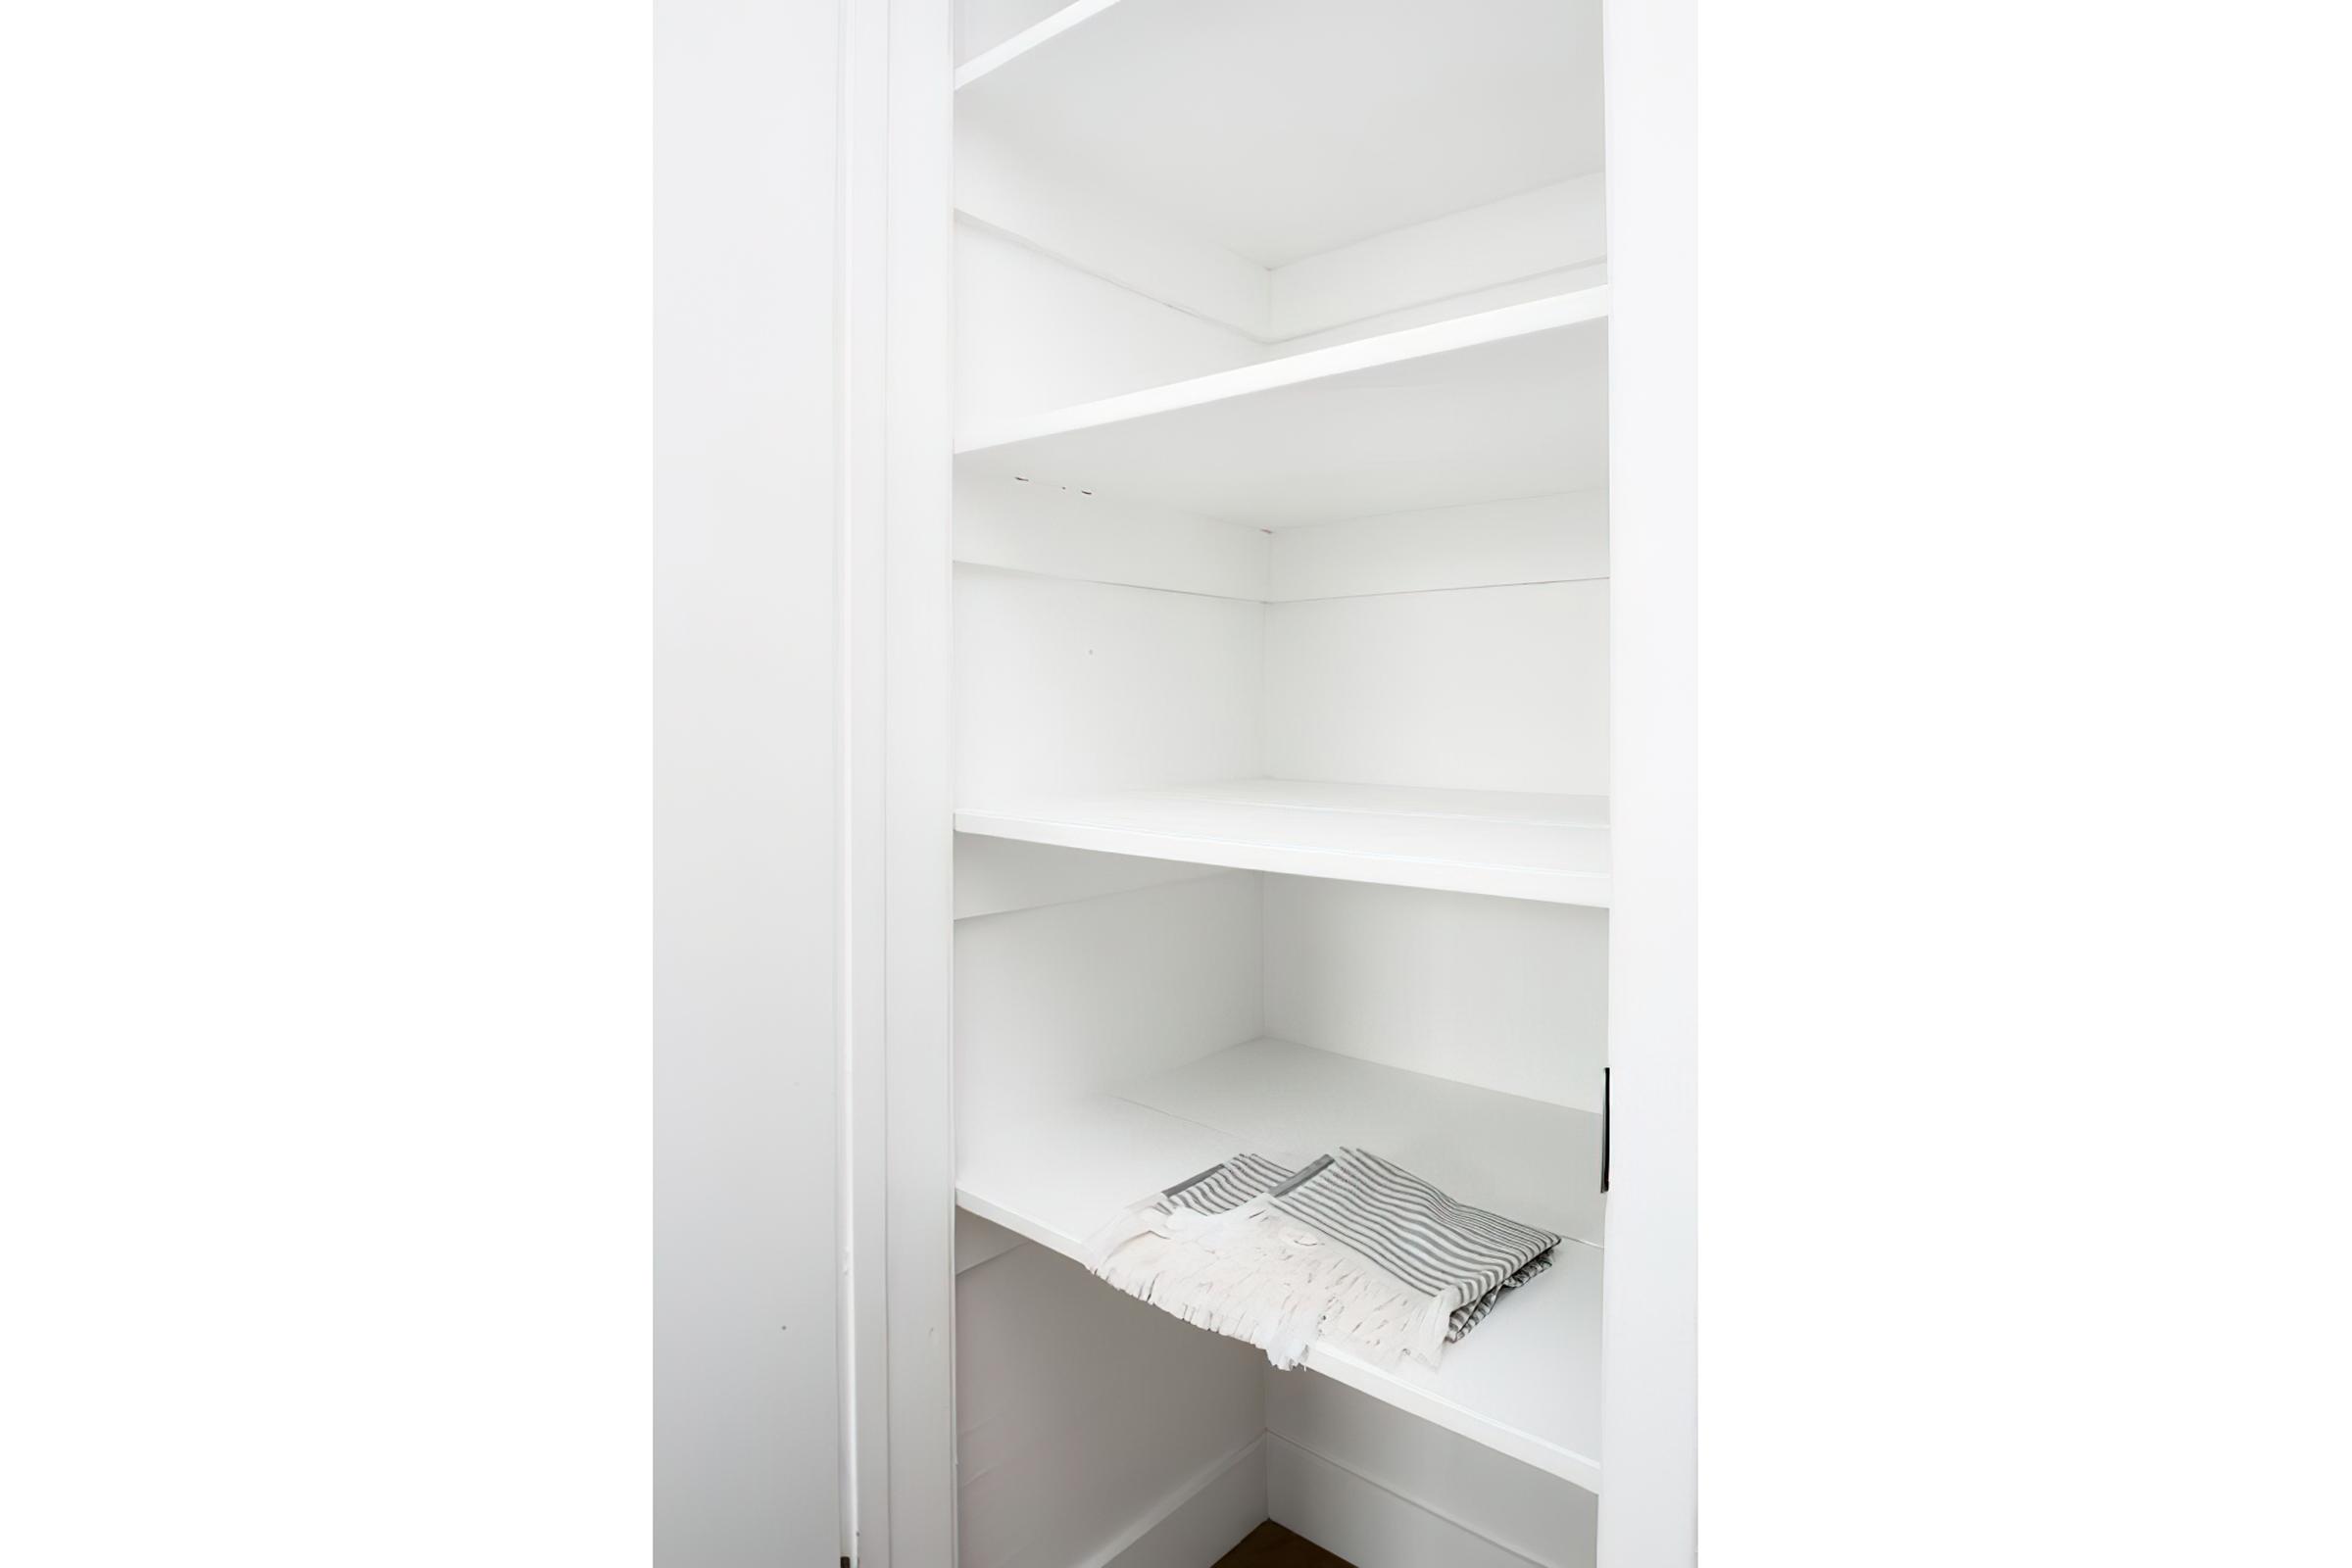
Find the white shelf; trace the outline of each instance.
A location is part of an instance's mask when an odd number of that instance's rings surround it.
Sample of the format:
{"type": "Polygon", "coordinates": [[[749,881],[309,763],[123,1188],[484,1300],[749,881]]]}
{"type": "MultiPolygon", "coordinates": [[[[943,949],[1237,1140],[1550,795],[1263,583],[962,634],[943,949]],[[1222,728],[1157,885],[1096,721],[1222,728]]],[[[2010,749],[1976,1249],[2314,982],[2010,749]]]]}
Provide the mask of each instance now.
{"type": "Polygon", "coordinates": [[[1079,0],[966,63],[956,74],[958,134],[985,139],[1059,184],[1153,213],[1247,261],[1268,268],[1602,168],[1598,0],[1484,0],[1446,7],[1402,0],[1079,0]]]}
{"type": "Polygon", "coordinates": [[[957,1188],[961,1207],[1067,1255],[1121,1206],[1244,1150],[1300,1161],[1340,1144],[1367,1147],[1427,1177],[1460,1199],[1567,1235],[1551,1269],[1519,1291],[1432,1369],[1410,1364],[1385,1370],[1327,1345],[1311,1350],[1307,1366],[1444,1427],[1589,1489],[1598,1490],[1600,1272],[1599,1118],[1595,1115],[1272,1040],[1256,1040],[1161,1075],[999,1124],[966,1125],[959,1135],[957,1188]]]}
{"type": "Polygon", "coordinates": [[[1435,790],[1253,779],[973,804],[956,809],[955,827],[966,833],[1168,860],[1602,907],[1611,900],[1606,798],[1435,790]]]}
{"type": "Polygon", "coordinates": [[[1600,488],[1607,475],[1605,285],[1279,359],[968,432],[957,441],[957,469],[969,475],[1050,483],[1266,528],[1600,488]]]}

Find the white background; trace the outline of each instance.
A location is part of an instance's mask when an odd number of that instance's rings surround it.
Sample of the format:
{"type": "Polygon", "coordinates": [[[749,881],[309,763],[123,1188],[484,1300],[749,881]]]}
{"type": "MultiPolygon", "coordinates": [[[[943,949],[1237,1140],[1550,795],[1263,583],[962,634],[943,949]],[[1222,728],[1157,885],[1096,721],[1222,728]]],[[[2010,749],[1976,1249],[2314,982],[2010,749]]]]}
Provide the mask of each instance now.
{"type": "MultiPolygon", "coordinates": [[[[644,7],[475,2],[363,8],[232,3],[13,7],[0,28],[0,1557],[13,1562],[637,1563],[647,1542],[648,19],[644,7]]],[[[2328,7],[1929,6],[1709,6],[1703,24],[1702,1550],[1715,1563],[2313,1562],[2341,1556],[2345,1374],[2346,613],[2345,28],[2328,7]]]]}

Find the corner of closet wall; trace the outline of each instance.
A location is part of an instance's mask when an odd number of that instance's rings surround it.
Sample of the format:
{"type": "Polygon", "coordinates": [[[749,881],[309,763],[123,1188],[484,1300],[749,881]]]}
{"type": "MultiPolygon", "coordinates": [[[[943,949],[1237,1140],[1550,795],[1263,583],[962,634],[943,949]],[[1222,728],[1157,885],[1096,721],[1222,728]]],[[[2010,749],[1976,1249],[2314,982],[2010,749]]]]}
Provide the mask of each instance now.
{"type": "Polygon", "coordinates": [[[1037,413],[1605,285],[1607,250],[1596,4],[1488,0],[1438,15],[1416,5],[1130,0],[979,0],[959,7],[956,182],[959,427],[981,432],[1037,413]],[[1498,36],[1517,41],[1507,59],[1493,46],[1498,36]]]}
{"type": "MultiPolygon", "coordinates": [[[[1077,1262],[989,1219],[969,1200],[958,1215],[956,1295],[960,1554],[966,1566],[1209,1564],[1265,1516],[1263,1352],[1203,1332],[1095,1282],[1077,1262]]],[[[955,1022],[959,1166],[984,1190],[1026,1210],[1050,1205],[1052,1189],[1117,1158],[1131,1125],[1068,1115],[1064,1108],[1199,1056],[1205,1045],[1253,1038],[1263,1026],[1257,876],[966,837],[957,843],[955,1022]],[[984,1179],[996,1170],[1044,1184],[1048,1197],[984,1179]]],[[[1128,1201],[1169,1179],[1146,1155],[1130,1164],[1128,1201]]]]}
{"type": "Polygon", "coordinates": [[[1115,195],[1082,194],[1032,180],[1018,199],[1006,193],[1013,182],[963,142],[956,227],[956,404],[958,429],[984,432],[1045,412],[1606,285],[1605,190],[1598,172],[1412,225],[1278,267],[1260,267],[1124,212],[1115,195]]]}
{"type": "Polygon", "coordinates": [[[1265,347],[1231,326],[1188,313],[1040,248],[1034,241],[960,210],[956,221],[956,410],[959,429],[986,428],[1041,413],[1251,364],[1265,357],[1265,347]]]}
{"type": "Polygon", "coordinates": [[[958,1451],[958,1568],[1206,1568],[1266,1514],[1264,1357],[1250,1346],[1211,1336],[1091,1281],[1079,1264],[1037,1246],[1019,1246],[997,1254],[956,1276],[956,1417],[958,1451]]]}

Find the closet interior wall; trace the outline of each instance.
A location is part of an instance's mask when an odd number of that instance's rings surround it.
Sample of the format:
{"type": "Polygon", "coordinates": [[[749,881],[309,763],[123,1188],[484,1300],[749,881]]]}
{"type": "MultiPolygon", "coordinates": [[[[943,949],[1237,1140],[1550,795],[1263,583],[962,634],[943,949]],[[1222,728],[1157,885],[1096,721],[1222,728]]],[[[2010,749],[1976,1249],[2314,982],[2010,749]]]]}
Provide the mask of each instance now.
{"type": "MultiPolygon", "coordinates": [[[[955,238],[954,751],[958,812],[1051,817],[1036,803],[1123,791],[1270,789],[1278,810],[1389,811],[1439,830],[1478,811],[1605,824],[1609,774],[1609,529],[1605,460],[1605,304],[1603,206],[1596,5],[1477,0],[1464,6],[961,0],[955,238]],[[1273,204],[1275,174],[1232,167],[1233,210],[1195,196],[1182,148],[1158,158],[1149,139],[1200,60],[1220,60],[1215,111],[1294,78],[1302,102],[1238,111],[1278,126],[1348,104],[1351,77],[1381,123],[1485,102],[1495,145],[1536,139],[1495,170],[1444,144],[1386,189],[1374,159],[1354,191],[1273,204]],[[1324,441],[1331,476],[1250,478],[1252,416],[1234,422],[1235,461],[1115,417],[1105,444],[1052,448],[1075,408],[1351,345],[1375,351],[1363,368],[1302,389],[1306,441],[1279,440],[1268,462],[1324,441]],[[1376,352],[1397,332],[1535,319],[1392,364],[1376,352]],[[1132,105],[1103,148],[1062,148],[1050,117],[1132,105]],[[1149,163],[1133,180],[1106,180],[1078,154],[1149,163]],[[1558,441],[1496,414],[1525,407],[1559,425],[1558,441]],[[1413,412],[1397,440],[1379,429],[1403,399],[1413,412]]],[[[1205,1565],[1269,1515],[1365,1568],[1592,1562],[1599,1455],[1595,1435],[1523,1434],[1494,1411],[1446,1417],[1446,1389],[1267,1367],[1261,1354],[1123,1298],[1038,1238],[1182,1175],[1186,1129],[1242,1129],[1273,1149],[1330,1134],[1361,1137],[1461,1196],[1560,1229],[1577,1260],[1529,1302],[1500,1311],[1459,1352],[1500,1386],[1521,1344],[1543,1396],[1597,1403],[1598,1135],[1608,1039],[1606,876],[1523,898],[1477,891],[1479,865],[1403,874],[1377,854],[1314,876],[1197,847],[1172,859],[969,830],[954,846],[958,1534],[963,1568],[1205,1565]],[[1583,1342],[1536,1344],[1555,1321],[1583,1342]]],[[[1164,132],[1208,137],[1206,105],[1164,132]]]]}

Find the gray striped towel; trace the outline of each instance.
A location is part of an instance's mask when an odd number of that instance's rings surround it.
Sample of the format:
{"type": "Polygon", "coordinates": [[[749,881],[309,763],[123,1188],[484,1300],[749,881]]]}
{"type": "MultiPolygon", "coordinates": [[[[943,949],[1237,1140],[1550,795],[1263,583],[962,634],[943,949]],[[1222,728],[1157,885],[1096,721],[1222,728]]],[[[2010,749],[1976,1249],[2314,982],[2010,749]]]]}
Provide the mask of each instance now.
{"type": "Polygon", "coordinates": [[[1458,1341],[1494,1309],[1504,1297],[1547,1269],[1559,1236],[1455,1200],[1423,1179],[1366,1151],[1344,1148],[1294,1172],[1257,1154],[1243,1154],[1140,1201],[1095,1233],[1081,1255],[1098,1276],[1193,1323],[1259,1345],[1278,1367],[1296,1365],[1318,1340],[1333,1341],[1387,1365],[1408,1355],[1434,1366],[1445,1344],[1458,1341]]]}
{"type": "Polygon", "coordinates": [[[1294,1175],[1292,1170],[1254,1153],[1242,1153],[1158,1195],[1159,1212],[1169,1212],[1177,1205],[1201,1214],[1221,1214],[1268,1192],[1294,1175]]]}

